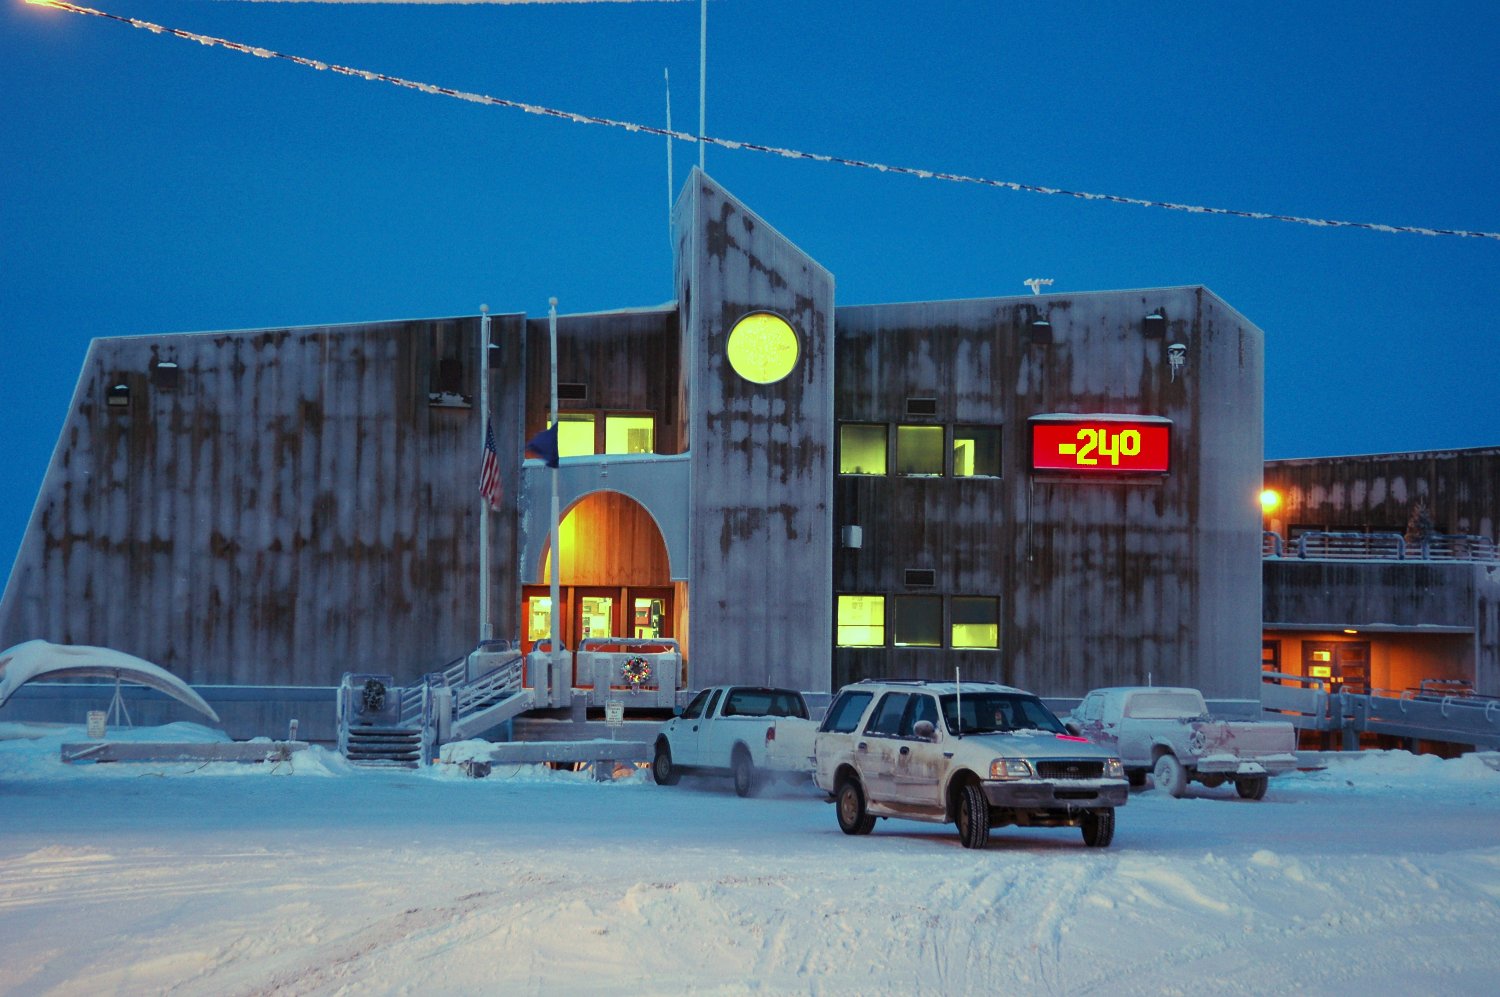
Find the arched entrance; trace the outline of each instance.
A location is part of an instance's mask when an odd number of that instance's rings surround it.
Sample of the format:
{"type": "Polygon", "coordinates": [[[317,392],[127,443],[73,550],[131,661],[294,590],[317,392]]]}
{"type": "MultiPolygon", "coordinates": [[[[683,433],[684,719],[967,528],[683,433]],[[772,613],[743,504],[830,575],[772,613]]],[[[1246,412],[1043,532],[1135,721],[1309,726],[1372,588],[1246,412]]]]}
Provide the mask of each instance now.
{"type": "MultiPolygon", "coordinates": [[[[680,612],[686,609],[686,583],[672,581],[667,548],[657,523],[638,501],[619,492],[601,491],[587,494],[567,510],[559,526],[560,562],[560,635],[563,646],[576,650],[581,640],[592,637],[673,637],[683,644],[680,612]]],[[[523,647],[528,653],[535,642],[551,636],[551,551],[544,548],[539,572],[540,584],[523,585],[523,647]]]]}

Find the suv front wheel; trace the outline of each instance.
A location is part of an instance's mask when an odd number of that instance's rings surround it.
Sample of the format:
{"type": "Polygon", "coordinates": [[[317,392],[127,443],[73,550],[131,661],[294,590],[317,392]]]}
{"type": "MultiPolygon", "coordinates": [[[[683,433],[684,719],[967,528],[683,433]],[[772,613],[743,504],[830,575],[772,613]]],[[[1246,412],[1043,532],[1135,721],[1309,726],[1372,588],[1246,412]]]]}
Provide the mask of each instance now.
{"type": "Polygon", "coordinates": [[[836,798],[836,807],[838,823],[843,832],[850,835],[865,835],[871,832],[875,823],[875,817],[867,813],[863,791],[856,780],[848,779],[840,785],[836,798]]]}
{"type": "Polygon", "coordinates": [[[1115,824],[1115,815],[1113,807],[1086,812],[1081,825],[1083,840],[1088,847],[1109,847],[1113,837],[1115,824]]]}
{"type": "Polygon", "coordinates": [[[989,804],[980,786],[976,783],[971,782],[964,785],[960,790],[956,816],[959,836],[963,847],[974,849],[984,849],[988,844],[990,828],[989,804]]]}

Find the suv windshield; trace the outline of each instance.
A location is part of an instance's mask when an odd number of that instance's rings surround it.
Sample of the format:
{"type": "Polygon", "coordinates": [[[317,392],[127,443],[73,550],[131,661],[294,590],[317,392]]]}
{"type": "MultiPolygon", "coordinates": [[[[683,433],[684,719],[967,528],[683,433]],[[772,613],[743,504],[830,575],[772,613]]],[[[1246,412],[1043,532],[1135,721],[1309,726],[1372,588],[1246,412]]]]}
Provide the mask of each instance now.
{"type": "Polygon", "coordinates": [[[1067,732],[1061,722],[1036,697],[1019,694],[981,691],[959,695],[950,694],[940,697],[943,716],[949,732],[967,734],[1032,730],[1061,734],[1067,732]]]}

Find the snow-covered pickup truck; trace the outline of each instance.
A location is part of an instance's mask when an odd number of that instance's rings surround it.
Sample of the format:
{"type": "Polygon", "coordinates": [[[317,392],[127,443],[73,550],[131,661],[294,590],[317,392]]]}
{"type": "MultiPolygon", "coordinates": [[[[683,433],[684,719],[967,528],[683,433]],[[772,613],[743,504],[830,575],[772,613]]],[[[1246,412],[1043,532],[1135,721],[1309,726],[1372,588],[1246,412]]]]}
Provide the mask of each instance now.
{"type": "Polygon", "coordinates": [[[1085,845],[1106,848],[1113,838],[1116,807],[1126,804],[1129,789],[1119,759],[1083,738],[1068,734],[1062,723],[1034,694],[988,682],[940,683],[867,680],[842,688],[829,710],[815,740],[814,783],[831,796],[840,828],[848,835],[869,834],[878,818],[898,817],[940,823],[956,823],[963,846],[983,849],[993,828],[1008,825],[1081,828],[1085,845]]]}
{"type": "Polygon", "coordinates": [[[812,741],[818,729],[800,692],[787,689],[741,686],[716,686],[703,689],[678,716],[665,723],[656,736],[651,771],[656,784],[675,785],[682,773],[730,774],[737,794],[743,797],[753,794],[768,776],[805,777],[811,770],[812,741]]]}
{"type": "Polygon", "coordinates": [[[1212,788],[1232,780],[1241,798],[1259,800],[1264,796],[1270,776],[1296,768],[1296,734],[1291,724],[1283,722],[1217,720],[1211,717],[1200,690],[1176,687],[1114,687],[1091,691],[1065,719],[1070,729],[1120,756],[1132,786],[1143,786],[1149,772],[1157,788],[1179,798],[1191,780],[1212,788]]]}

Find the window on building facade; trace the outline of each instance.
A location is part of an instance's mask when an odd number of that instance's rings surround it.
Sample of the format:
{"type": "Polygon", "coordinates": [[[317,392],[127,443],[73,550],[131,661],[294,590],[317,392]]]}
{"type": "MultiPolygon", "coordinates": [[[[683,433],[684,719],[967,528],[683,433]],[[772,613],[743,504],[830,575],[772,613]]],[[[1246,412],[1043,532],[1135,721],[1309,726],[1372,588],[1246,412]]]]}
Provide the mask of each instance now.
{"type": "Polygon", "coordinates": [[[955,648],[969,648],[992,649],[998,648],[998,599],[989,597],[953,597],[951,607],[951,646],[955,648]]]}
{"type": "Polygon", "coordinates": [[[883,475],[887,474],[887,434],[885,425],[846,424],[840,426],[840,474],[883,475]]]}
{"type": "Polygon", "coordinates": [[[562,412],[558,421],[558,451],[560,457],[572,457],[592,455],[596,453],[595,438],[595,415],[590,413],[562,412]]]}
{"type": "Polygon", "coordinates": [[[838,646],[852,647],[871,646],[883,646],[885,642],[885,600],[883,596],[871,595],[838,595],[837,640],[838,646]]]}
{"type": "Polygon", "coordinates": [[[999,477],[1001,473],[1001,442],[1000,427],[958,426],[954,429],[953,452],[953,474],[957,477],[999,477]]]}
{"type": "Polygon", "coordinates": [[[904,647],[942,647],[942,596],[896,596],[895,601],[894,628],[894,645],[904,647]]]}
{"type": "Polygon", "coordinates": [[[436,406],[463,407],[470,403],[470,394],[464,361],[467,342],[457,322],[441,322],[430,330],[430,364],[428,393],[429,403],[436,406]]]}
{"type": "Polygon", "coordinates": [[[608,454],[648,454],[654,452],[654,418],[648,415],[606,415],[605,420],[605,445],[604,452],[608,454]]]}
{"type": "Polygon", "coordinates": [[[896,473],[905,476],[942,476],[944,464],[943,444],[944,430],[942,426],[916,425],[901,425],[897,427],[896,444],[896,473]]]}

